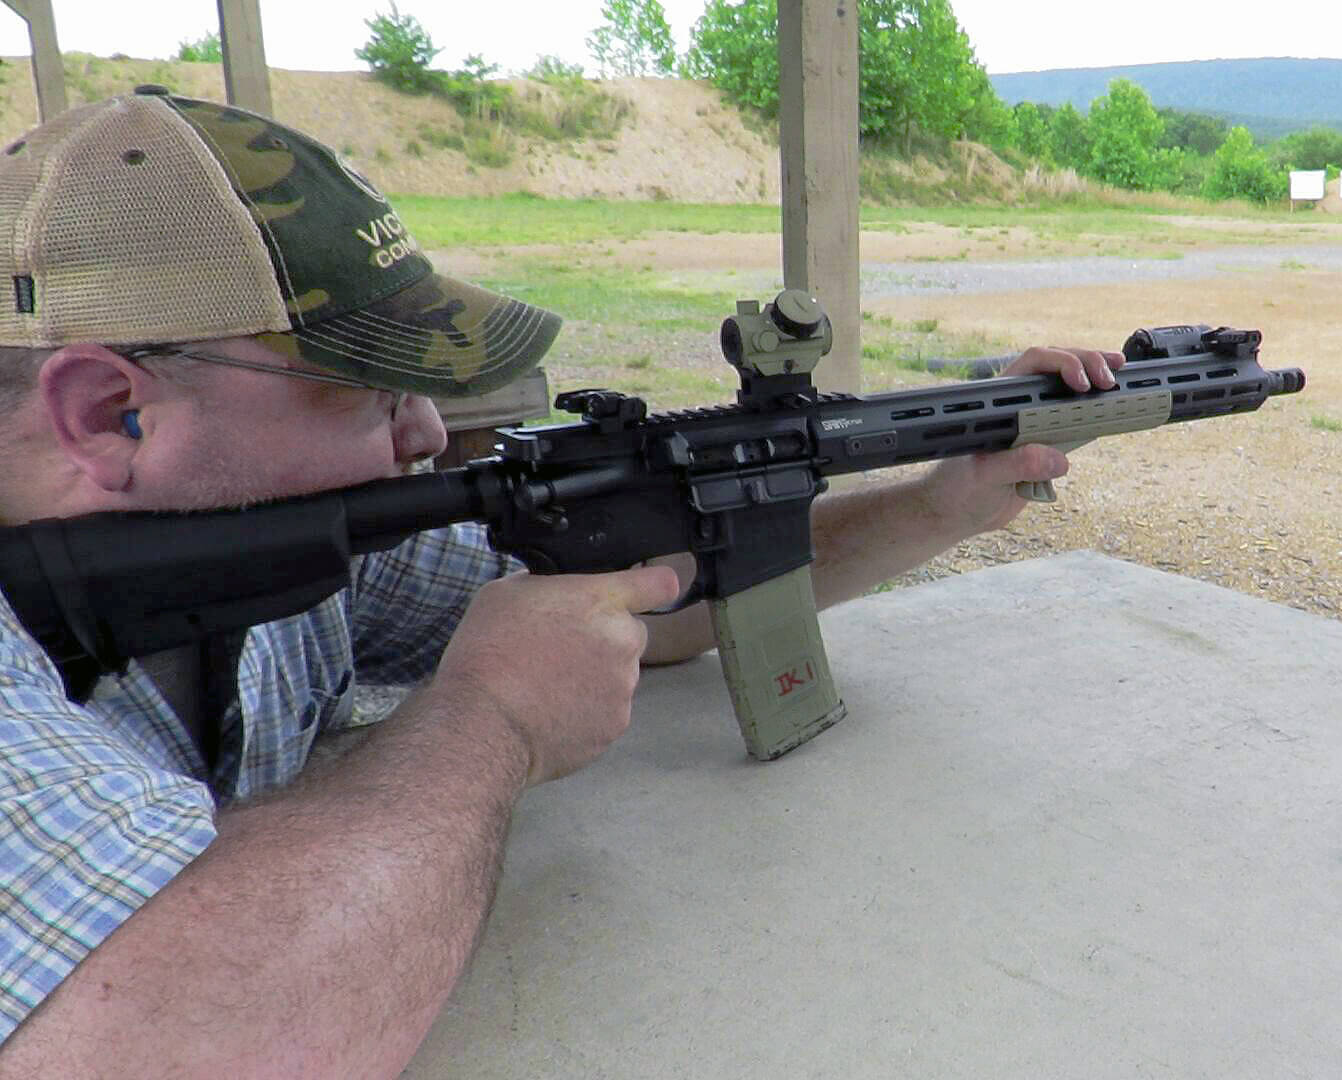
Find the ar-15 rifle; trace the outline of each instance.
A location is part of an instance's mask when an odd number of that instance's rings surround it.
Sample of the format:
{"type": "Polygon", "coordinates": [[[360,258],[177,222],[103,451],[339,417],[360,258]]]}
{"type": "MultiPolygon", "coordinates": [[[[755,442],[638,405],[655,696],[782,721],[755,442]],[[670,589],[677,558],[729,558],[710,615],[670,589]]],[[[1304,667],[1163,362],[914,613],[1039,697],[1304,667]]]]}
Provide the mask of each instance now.
{"type": "MultiPolygon", "coordinates": [[[[694,554],[698,575],[676,609],[704,599],[709,605],[724,673],[749,753],[760,759],[774,759],[842,718],[846,709],[835,691],[818,626],[810,578],[810,505],[830,476],[1041,442],[1067,449],[1099,436],[1258,409],[1270,396],[1302,390],[1301,370],[1266,371],[1258,364],[1259,332],[1186,325],[1134,332],[1123,348],[1128,361],[1112,389],[1075,393],[1056,376],[1008,377],[866,396],[817,392],[810,373],[831,345],[830,324],[813,297],[790,289],[764,307],[743,300],[721,330],[723,353],[741,376],[736,404],[648,416],[643,400],[605,389],[561,393],[555,405],[582,416],[578,423],[498,430],[497,455],[452,468],[238,510],[185,513],[103,513],[0,529],[0,586],[23,622],[58,665],[70,696],[85,699],[100,673],[123,669],[127,659],[301,612],[349,584],[350,557],[394,546],[417,531],[472,519],[487,522],[492,543],[539,573],[610,571],[681,551],[694,554]]],[[[1028,498],[1052,500],[1051,484],[1022,487],[1028,498]]]]}

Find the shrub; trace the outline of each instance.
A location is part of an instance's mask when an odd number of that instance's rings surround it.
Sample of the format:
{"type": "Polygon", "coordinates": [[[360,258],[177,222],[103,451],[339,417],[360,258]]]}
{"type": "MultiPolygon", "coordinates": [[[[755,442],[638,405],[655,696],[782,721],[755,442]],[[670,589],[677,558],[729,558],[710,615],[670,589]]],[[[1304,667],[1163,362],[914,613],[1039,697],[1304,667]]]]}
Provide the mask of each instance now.
{"type": "Polygon", "coordinates": [[[429,145],[464,150],[474,163],[495,168],[511,159],[513,148],[506,128],[514,128],[552,140],[585,136],[610,137],[630,110],[628,104],[605,93],[582,78],[582,68],[549,56],[539,57],[531,75],[548,86],[551,99],[521,102],[510,86],[490,79],[499,69],[478,54],[468,55],[460,68],[450,71],[428,69],[428,65],[440,51],[413,15],[401,15],[393,3],[390,14],[379,14],[365,22],[373,36],[355,55],[367,63],[376,78],[405,93],[435,95],[449,101],[467,125],[462,137],[440,132],[436,138],[420,132],[429,145]]]}
{"type": "Polygon", "coordinates": [[[1213,157],[1212,167],[1203,185],[1203,194],[1208,198],[1217,199],[1241,198],[1262,203],[1287,195],[1287,180],[1285,176],[1273,170],[1268,161],[1266,154],[1256,148],[1251,134],[1244,126],[1235,126],[1213,157]]]}
{"type": "Polygon", "coordinates": [[[494,121],[503,121],[509,117],[514,103],[511,88],[488,80],[490,76],[497,73],[499,66],[486,63],[480,54],[471,54],[466,57],[462,68],[449,72],[431,73],[439,76],[434,89],[448,99],[462,116],[494,121]]]}
{"type": "Polygon", "coordinates": [[[441,50],[433,45],[430,37],[418,21],[411,15],[402,16],[392,2],[390,15],[379,13],[365,23],[373,34],[365,45],[355,51],[355,56],[367,63],[376,78],[399,90],[409,93],[421,94],[440,88],[443,73],[430,71],[428,65],[441,50]]]}
{"type": "Polygon", "coordinates": [[[554,55],[539,55],[531,68],[522,74],[527,78],[552,86],[563,87],[583,82],[584,70],[581,65],[569,64],[554,55]]]}
{"type": "Polygon", "coordinates": [[[222,51],[220,38],[217,32],[209,32],[195,41],[184,41],[179,43],[178,51],[175,58],[179,61],[188,62],[222,62],[222,51]]]}
{"type": "Polygon", "coordinates": [[[463,150],[465,145],[462,135],[426,125],[422,125],[419,129],[418,135],[428,144],[440,149],[448,149],[463,150]]]}

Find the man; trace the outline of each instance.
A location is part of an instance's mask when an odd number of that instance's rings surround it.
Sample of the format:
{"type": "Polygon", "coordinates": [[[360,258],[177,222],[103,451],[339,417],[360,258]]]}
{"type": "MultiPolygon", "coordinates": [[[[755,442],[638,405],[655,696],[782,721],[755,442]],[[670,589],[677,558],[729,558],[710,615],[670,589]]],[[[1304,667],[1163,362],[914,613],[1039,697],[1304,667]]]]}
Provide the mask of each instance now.
{"type": "MultiPolygon", "coordinates": [[[[489,549],[477,526],[428,533],[360,563],[349,588],[303,615],[148,658],[75,694],[4,603],[0,614],[0,1076],[394,1076],[411,1056],[466,965],[489,907],[512,806],[525,788],[585,766],[626,728],[640,663],[682,660],[712,645],[702,609],[641,621],[638,615],[672,602],[680,583],[667,566],[591,576],[531,577],[489,549]],[[308,762],[315,737],[348,726],[356,679],[422,685],[355,750],[308,762]]],[[[443,450],[445,431],[427,396],[482,394],[529,370],[555,337],[557,317],[433,273],[384,199],[323,146],[258,117],[149,88],[65,114],[0,153],[0,274],[9,279],[0,316],[0,516],[6,524],[106,510],[232,506],[387,477],[443,450]]],[[[1005,524],[1021,509],[1014,482],[1059,477],[1067,463],[1055,450],[1032,448],[945,464],[915,484],[873,486],[816,503],[817,601],[836,604],[973,533],[1005,524]]],[[[1060,371],[1073,386],[1110,385],[1119,355],[1035,348],[1013,370],[1060,371]]]]}

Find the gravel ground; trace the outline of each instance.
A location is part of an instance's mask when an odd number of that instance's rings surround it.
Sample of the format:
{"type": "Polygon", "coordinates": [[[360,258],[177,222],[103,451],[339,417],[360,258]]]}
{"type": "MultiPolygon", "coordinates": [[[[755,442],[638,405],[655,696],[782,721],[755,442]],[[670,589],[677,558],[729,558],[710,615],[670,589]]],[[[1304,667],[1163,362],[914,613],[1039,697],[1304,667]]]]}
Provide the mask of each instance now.
{"type": "Polygon", "coordinates": [[[863,263],[860,289],[864,300],[907,295],[949,293],[971,295],[1093,285],[1110,285],[1157,281],[1186,282],[1281,268],[1342,271],[1342,247],[1313,245],[1303,246],[1227,247],[1181,253],[1179,258],[1128,258],[1109,256],[1087,256],[1023,261],[981,262],[962,261],[863,263]]]}

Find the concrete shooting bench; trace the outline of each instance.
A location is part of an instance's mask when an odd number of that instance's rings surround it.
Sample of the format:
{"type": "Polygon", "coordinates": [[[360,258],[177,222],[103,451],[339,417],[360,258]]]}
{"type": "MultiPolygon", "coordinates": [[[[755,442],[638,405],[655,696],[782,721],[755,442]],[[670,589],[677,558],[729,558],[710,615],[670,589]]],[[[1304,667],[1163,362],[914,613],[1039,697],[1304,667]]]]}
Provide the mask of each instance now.
{"type": "Polygon", "coordinates": [[[417,1079],[519,1080],[1013,1078],[1338,1077],[1342,1063],[1342,623],[1093,553],[1074,552],[875,595],[820,617],[848,718],[770,765],[747,759],[714,655],[647,674],[636,701],[633,730],[591,769],[526,794],[516,815],[498,901],[473,967],[404,1076],[417,1079]]]}

